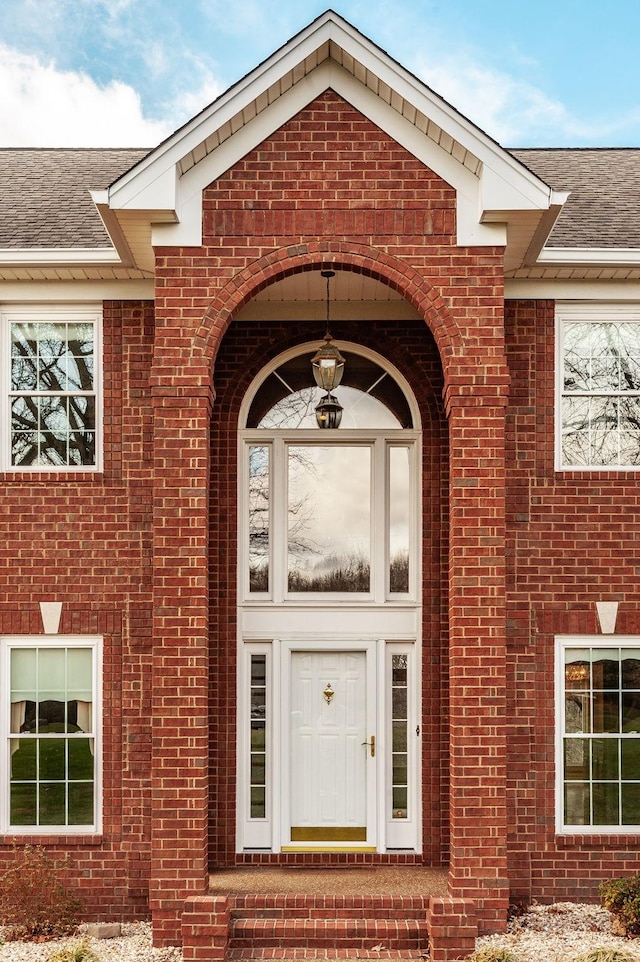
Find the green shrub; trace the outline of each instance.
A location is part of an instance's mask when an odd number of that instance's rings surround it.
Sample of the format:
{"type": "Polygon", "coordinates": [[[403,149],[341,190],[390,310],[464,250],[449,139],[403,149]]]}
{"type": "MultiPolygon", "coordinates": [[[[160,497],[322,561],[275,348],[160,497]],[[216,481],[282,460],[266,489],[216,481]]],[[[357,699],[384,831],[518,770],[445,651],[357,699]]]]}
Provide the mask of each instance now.
{"type": "Polygon", "coordinates": [[[52,859],[42,847],[28,845],[21,849],[14,845],[14,863],[0,878],[0,924],[5,927],[4,934],[6,939],[45,939],[71,934],[76,931],[80,910],[80,900],[68,893],[62,881],[62,873],[68,872],[71,863],[69,856],[58,860],[52,859]]]}
{"type": "Polygon", "coordinates": [[[640,936],[640,874],[634,876],[611,880],[601,883],[600,892],[604,906],[610,911],[616,920],[621,930],[626,936],[640,936]]]}
{"type": "Polygon", "coordinates": [[[49,957],[48,962],[96,962],[97,957],[86,941],[82,941],[74,945],[59,950],[49,957]]]}

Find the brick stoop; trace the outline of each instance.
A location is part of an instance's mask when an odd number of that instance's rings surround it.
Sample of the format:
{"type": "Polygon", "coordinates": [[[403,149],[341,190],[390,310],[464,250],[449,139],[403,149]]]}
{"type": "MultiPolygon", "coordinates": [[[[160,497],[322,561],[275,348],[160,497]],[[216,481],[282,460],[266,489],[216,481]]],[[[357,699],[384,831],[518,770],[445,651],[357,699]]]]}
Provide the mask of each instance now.
{"type": "Polygon", "coordinates": [[[245,894],[194,899],[187,903],[183,917],[183,954],[185,962],[209,962],[213,960],[304,958],[417,959],[426,955],[428,946],[427,917],[428,898],[416,896],[326,896],[267,894],[245,894]],[[207,937],[208,932],[217,934],[215,938],[207,937]],[[225,924],[228,933],[224,939],[225,924]]]}
{"type": "Polygon", "coordinates": [[[230,897],[230,933],[228,958],[281,958],[284,952],[291,956],[312,957],[315,952],[326,958],[329,952],[336,958],[346,958],[370,952],[370,957],[418,957],[425,953],[428,942],[425,899],[417,896],[393,896],[263,895],[251,894],[230,897]]]}

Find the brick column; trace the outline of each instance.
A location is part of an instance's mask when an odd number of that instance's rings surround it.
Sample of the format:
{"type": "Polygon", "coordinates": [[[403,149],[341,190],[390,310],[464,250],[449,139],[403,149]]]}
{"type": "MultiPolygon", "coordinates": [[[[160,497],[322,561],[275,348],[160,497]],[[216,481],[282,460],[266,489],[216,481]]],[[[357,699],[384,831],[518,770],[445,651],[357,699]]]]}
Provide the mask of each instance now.
{"type": "Polygon", "coordinates": [[[208,518],[210,394],[206,387],[170,386],[162,384],[154,388],[154,602],[152,755],[152,830],[150,900],[156,945],[181,944],[181,914],[186,900],[206,893],[208,874],[207,841],[208,811],[208,518]]]}
{"type": "Polygon", "coordinates": [[[450,894],[454,899],[473,899],[477,904],[479,932],[504,929],[509,899],[506,852],[506,717],[505,578],[505,450],[506,370],[503,385],[473,387],[473,392],[447,395],[450,441],[450,546],[449,569],[450,662],[450,824],[451,831],[450,894]]]}

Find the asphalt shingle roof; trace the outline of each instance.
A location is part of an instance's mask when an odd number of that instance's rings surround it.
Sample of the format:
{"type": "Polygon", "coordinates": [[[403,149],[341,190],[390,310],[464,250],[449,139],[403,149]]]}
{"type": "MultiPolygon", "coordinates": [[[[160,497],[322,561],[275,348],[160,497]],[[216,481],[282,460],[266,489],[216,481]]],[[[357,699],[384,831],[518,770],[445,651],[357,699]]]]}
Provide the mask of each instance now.
{"type": "Polygon", "coordinates": [[[26,149],[0,149],[0,249],[41,248],[112,248],[112,244],[90,195],[89,190],[105,188],[147,154],[149,150],[117,149],[26,149]]]}
{"type": "MultiPolygon", "coordinates": [[[[112,246],[88,191],[107,187],[149,152],[145,149],[25,149],[0,149],[0,249],[39,248],[108,248],[112,246]]],[[[640,148],[522,148],[509,151],[552,188],[572,191],[547,243],[546,247],[613,248],[640,248],[640,148]]]]}
{"type": "Polygon", "coordinates": [[[640,148],[548,148],[544,149],[516,149],[509,151],[545,182],[557,190],[571,190],[571,195],[565,205],[545,247],[596,248],[640,248],[640,148]]]}

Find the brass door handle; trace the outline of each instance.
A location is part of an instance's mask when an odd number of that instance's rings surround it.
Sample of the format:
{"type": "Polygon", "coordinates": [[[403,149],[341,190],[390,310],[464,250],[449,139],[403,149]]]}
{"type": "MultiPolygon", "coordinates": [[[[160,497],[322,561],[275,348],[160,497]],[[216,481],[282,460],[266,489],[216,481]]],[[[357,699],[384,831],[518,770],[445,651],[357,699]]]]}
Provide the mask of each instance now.
{"type": "Polygon", "coordinates": [[[371,757],[375,757],[375,735],[371,735],[370,741],[366,741],[360,744],[364,746],[366,745],[370,747],[370,751],[371,757]]]}

